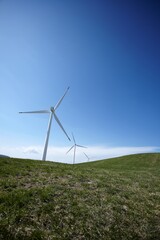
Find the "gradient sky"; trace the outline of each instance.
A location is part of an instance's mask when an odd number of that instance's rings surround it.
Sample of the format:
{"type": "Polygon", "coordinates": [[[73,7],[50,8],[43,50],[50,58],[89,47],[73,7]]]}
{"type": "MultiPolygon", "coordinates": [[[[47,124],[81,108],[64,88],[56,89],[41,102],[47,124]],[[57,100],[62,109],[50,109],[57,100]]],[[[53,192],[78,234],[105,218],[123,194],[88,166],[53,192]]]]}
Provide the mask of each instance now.
{"type": "MultiPolygon", "coordinates": [[[[19,115],[18,111],[27,111],[47,109],[55,105],[69,85],[70,89],[56,113],[69,136],[73,132],[78,144],[88,146],[85,151],[92,159],[97,159],[139,152],[160,151],[160,112],[159,108],[160,100],[160,1],[150,0],[120,0],[83,0],[79,1],[71,0],[0,0],[0,7],[0,144],[0,153],[16,157],[41,159],[48,121],[48,115],[19,115]]],[[[72,161],[72,153],[66,156],[65,152],[72,146],[74,142],[69,142],[57,124],[53,121],[49,143],[48,156],[49,160],[68,162],[72,161]]],[[[82,148],[77,151],[77,162],[86,160],[82,148]]]]}

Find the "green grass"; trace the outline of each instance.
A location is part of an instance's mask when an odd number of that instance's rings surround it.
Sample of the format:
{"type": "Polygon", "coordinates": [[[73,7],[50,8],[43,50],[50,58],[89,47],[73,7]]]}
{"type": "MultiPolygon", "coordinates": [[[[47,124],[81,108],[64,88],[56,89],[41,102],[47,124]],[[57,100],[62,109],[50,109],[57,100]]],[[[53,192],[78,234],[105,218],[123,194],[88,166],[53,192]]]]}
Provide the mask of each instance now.
{"type": "Polygon", "coordinates": [[[59,240],[63,239],[68,240],[82,240],[91,239],[107,240],[152,239],[160,239],[160,154],[138,154],[107,160],[74,165],[29,160],[0,158],[0,239],[5,239],[10,240],[17,239],[22,240],[37,239],[50,240],[55,239],[59,240]]]}

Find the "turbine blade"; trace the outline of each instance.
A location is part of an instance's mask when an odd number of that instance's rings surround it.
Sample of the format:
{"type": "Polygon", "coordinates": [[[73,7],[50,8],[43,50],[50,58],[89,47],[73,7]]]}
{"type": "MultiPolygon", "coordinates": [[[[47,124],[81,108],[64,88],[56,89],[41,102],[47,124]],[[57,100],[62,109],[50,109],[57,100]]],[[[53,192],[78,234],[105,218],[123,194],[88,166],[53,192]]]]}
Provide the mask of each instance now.
{"type": "Polygon", "coordinates": [[[41,110],[39,111],[33,111],[23,112],[19,112],[20,114],[27,113],[50,113],[50,111],[46,110],[41,110]]]}
{"type": "Polygon", "coordinates": [[[74,146],[74,144],[66,153],[66,154],[70,152],[74,146]]]}
{"type": "Polygon", "coordinates": [[[84,154],[87,158],[89,161],[89,158],[87,154],[83,152],[84,154]]]}
{"type": "Polygon", "coordinates": [[[67,93],[69,89],[69,87],[68,87],[61,99],[60,99],[54,108],[55,111],[59,106],[61,103],[63,99],[67,93]]]}
{"type": "Polygon", "coordinates": [[[73,134],[72,132],[72,137],[75,144],[76,144],[76,142],[73,134]]]}
{"type": "Polygon", "coordinates": [[[58,118],[54,112],[53,112],[55,119],[65,134],[69,140],[70,141],[71,141],[68,135],[64,129],[58,118]]]}
{"type": "Polygon", "coordinates": [[[76,143],[76,146],[83,148],[88,148],[86,147],[81,145],[77,145],[76,143]]]}

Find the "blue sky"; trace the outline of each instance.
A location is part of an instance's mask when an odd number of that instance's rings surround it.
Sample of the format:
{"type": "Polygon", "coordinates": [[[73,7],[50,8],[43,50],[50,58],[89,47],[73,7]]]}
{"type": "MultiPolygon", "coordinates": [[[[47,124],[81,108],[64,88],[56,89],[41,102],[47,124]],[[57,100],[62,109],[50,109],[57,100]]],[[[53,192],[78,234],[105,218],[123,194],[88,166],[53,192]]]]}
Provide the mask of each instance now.
{"type": "MultiPolygon", "coordinates": [[[[16,157],[41,159],[46,131],[48,123],[48,115],[19,115],[18,111],[25,111],[47,109],[55,105],[69,85],[70,89],[58,110],[57,114],[62,124],[69,135],[73,132],[78,144],[88,146],[85,151],[93,160],[108,157],[132,153],[156,151],[160,151],[160,130],[159,126],[160,118],[159,104],[160,100],[159,90],[160,86],[160,32],[159,28],[160,18],[159,12],[160,8],[160,2],[152,0],[132,1],[107,0],[109,1],[87,0],[76,1],[54,0],[27,0],[0,0],[0,110],[0,153],[16,157]]],[[[73,142],[69,142],[55,121],[53,121],[49,143],[48,156],[49,160],[68,162],[72,161],[72,153],[66,156],[65,152],[72,146],[73,142]]],[[[77,162],[86,160],[81,148],[77,152],[77,162]]]]}

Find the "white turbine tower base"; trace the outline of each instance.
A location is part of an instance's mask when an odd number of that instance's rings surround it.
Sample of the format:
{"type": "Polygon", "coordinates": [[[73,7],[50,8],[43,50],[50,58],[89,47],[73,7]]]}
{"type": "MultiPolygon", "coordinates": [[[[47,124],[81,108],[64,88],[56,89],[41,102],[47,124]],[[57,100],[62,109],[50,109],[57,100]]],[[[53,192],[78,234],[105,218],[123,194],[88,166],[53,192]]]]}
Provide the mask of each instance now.
{"type": "Polygon", "coordinates": [[[76,144],[76,142],[73,134],[72,132],[72,136],[74,143],[74,145],[68,150],[66,154],[68,153],[74,148],[73,160],[73,164],[75,164],[76,150],[77,147],[85,148],[87,147],[76,144]]]}
{"type": "Polygon", "coordinates": [[[39,113],[37,114],[42,113],[50,113],[50,116],[48,125],[46,138],[44,148],[42,160],[44,160],[45,162],[46,158],[48,145],[50,132],[51,128],[52,121],[53,115],[55,119],[62,130],[69,140],[71,141],[68,135],[64,129],[58,118],[55,113],[56,109],[58,108],[61,103],[63,99],[67,93],[69,89],[69,86],[62,97],[55,106],[56,107],[51,107],[50,110],[43,110],[37,111],[21,112],[18,113],[22,113],[39,113]]]}

